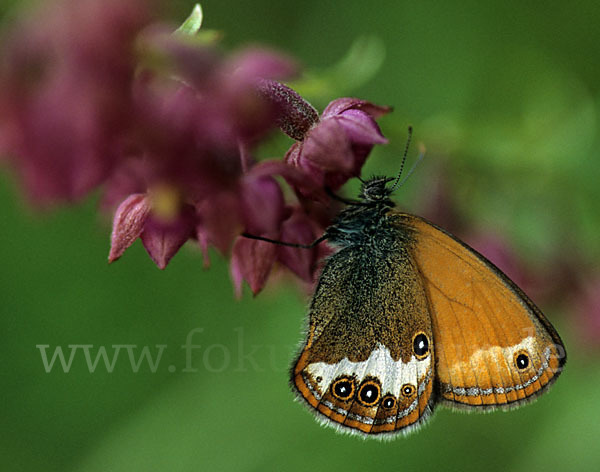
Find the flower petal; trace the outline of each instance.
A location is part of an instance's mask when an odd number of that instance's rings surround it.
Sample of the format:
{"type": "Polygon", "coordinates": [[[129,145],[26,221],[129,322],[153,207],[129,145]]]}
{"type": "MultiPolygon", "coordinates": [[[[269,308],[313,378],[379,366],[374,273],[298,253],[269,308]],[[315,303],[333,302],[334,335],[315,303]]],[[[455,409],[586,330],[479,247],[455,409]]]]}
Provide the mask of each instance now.
{"type": "Polygon", "coordinates": [[[132,194],[120,204],[115,213],[111,238],[111,247],[108,259],[110,263],[118,259],[131,244],[139,237],[143,230],[150,208],[146,194],[132,194]]]}
{"type": "Polygon", "coordinates": [[[149,217],[141,234],[141,239],[148,253],[152,259],[160,269],[164,269],[170,260],[187,240],[192,237],[195,226],[196,220],[194,207],[187,205],[183,207],[178,219],[172,222],[165,223],[149,217]]]}
{"type": "Polygon", "coordinates": [[[284,199],[282,191],[278,183],[273,177],[267,176],[256,176],[249,174],[242,179],[241,186],[241,200],[242,216],[245,223],[246,230],[252,234],[261,234],[273,232],[277,232],[284,217],[284,199]]]}
{"type": "MultiPolygon", "coordinates": [[[[307,249],[282,246],[278,246],[278,260],[304,281],[312,282],[314,267],[318,253],[318,248],[307,249]]],[[[280,240],[286,242],[302,244],[310,244],[315,240],[314,223],[300,208],[296,208],[288,219],[283,222],[281,229],[280,240]]]]}
{"type": "Polygon", "coordinates": [[[333,101],[326,107],[322,114],[322,118],[325,118],[338,115],[350,109],[362,110],[370,115],[374,118],[377,118],[392,111],[392,108],[387,106],[380,106],[367,101],[356,98],[350,98],[346,97],[344,98],[340,98],[333,101]]]}
{"type": "Polygon", "coordinates": [[[263,175],[280,175],[296,190],[300,191],[300,193],[307,196],[310,195],[312,199],[322,202],[329,202],[329,197],[325,194],[324,187],[323,174],[313,166],[314,172],[309,168],[300,167],[300,164],[296,160],[301,149],[301,143],[294,143],[286,155],[285,162],[275,159],[262,161],[251,169],[252,174],[256,176],[263,175]]]}
{"type": "MultiPolygon", "coordinates": [[[[239,236],[233,246],[230,270],[234,284],[236,296],[241,297],[242,283],[244,280],[248,283],[254,295],[260,292],[264,286],[277,256],[277,245],[263,241],[249,239],[239,236]]],[[[277,235],[271,237],[277,237],[277,235]]]]}
{"type": "Polygon", "coordinates": [[[196,232],[199,242],[205,239],[213,245],[224,255],[228,253],[236,235],[240,233],[242,224],[241,221],[241,212],[239,196],[231,192],[224,191],[210,196],[198,203],[197,207],[198,221],[196,232]]]}
{"type": "Polygon", "coordinates": [[[297,172],[303,177],[300,179],[286,179],[296,190],[300,190],[301,194],[305,195],[309,195],[312,193],[310,189],[305,189],[305,183],[310,182],[311,186],[317,189],[323,189],[324,185],[324,171],[319,168],[308,160],[302,158],[303,143],[299,142],[295,142],[290,148],[285,155],[284,158],[285,163],[289,165],[290,168],[297,169],[297,172]]]}
{"type": "Polygon", "coordinates": [[[208,251],[209,245],[209,241],[206,233],[200,223],[196,227],[196,237],[197,241],[202,253],[203,259],[203,264],[204,268],[209,268],[211,264],[210,256],[208,251]]]}
{"type": "Polygon", "coordinates": [[[373,118],[368,114],[359,110],[352,109],[346,111],[334,118],[343,128],[351,142],[358,145],[363,145],[386,144],[388,141],[382,134],[379,127],[373,118]]]}
{"type": "Polygon", "coordinates": [[[349,172],[353,167],[353,156],[351,146],[344,129],[335,119],[327,119],[322,121],[308,133],[303,143],[300,160],[305,159],[309,160],[320,168],[327,171],[332,171],[349,172]]]}

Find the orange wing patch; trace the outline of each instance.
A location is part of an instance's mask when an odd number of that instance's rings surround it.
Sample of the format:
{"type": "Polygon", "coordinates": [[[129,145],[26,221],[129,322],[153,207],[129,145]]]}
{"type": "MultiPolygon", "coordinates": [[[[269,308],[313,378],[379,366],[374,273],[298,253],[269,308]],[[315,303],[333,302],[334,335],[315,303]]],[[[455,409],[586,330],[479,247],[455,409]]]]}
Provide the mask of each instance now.
{"type": "Polygon", "coordinates": [[[397,212],[397,224],[411,232],[415,241],[412,253],[421,276],[430,304],[437,361],[436,373],[440,387],[440,395],[446,401],[467,406],[482,407],[506,406],[520,403],[539,394],[557,378],[566,360],[565,349],[557,333],[539,310],[521,290],[485,258],[447,233],[419,217],[397,212]]]}

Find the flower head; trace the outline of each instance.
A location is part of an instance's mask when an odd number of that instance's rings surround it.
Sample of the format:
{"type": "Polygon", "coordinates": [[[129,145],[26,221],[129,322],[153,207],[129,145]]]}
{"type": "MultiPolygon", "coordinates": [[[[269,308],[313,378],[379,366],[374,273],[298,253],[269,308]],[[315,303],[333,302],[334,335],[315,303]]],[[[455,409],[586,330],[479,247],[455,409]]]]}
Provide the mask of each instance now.
{"type": "MultiPolygon", "coordinates": [[[[105,201],[113,205],[143,193],[149,209],[144,229],[139,235],[147,250],[159,267],[164,268],[174,253],[190,238],[198,240],[203,248],[213,244],[225,255],[242,228],[265,233],[276,231],[282,219],[283,195],[278,183],[266,173],[254,173],[255,163],[250,150],[258,137],[273,125],[271,106],[256,92],[255,81],[257,64],[267,63],[266,72],[290,71],[289,61],[266,51],[240,54],[235,61],[224,59],[217,60],[215,51],[208,53],[203,47],[185,54],[192,74],[180,82],[150,74],[136,83],[136,104],[138,112],[130,153],[115,170],[107,181],[105,201]],[[156,218],[157,203],[165,200],[164,188],[169,188],[178,204],[168,224],[161,218],[156,218]],[[251,71],[245,73],[238,61],[251,71]],[[204,60],[207,55],[212,56],[210,61],[204,60]]],[[[119,238],[121,234],[128,234],[124,241],[130,242],[129,233],[118,230],[123,221],[117,209],[113,225],[113,246],[120,249],[111,252],[110,261],[115,260],[114,254],[122,254],[123,243],[119,238]]]]}
{"type": "Polygon", "coordinates": [[[139,0],[120,2],[116,0],[63,0],[21,21],[7,34],[2,49],[0,69],[0,144],[20,173],[29,194],[36,203],[42,204],[62,199],[72,200],[82,196],[105,179],[117,163],[120,132],[128,127],[133,113],[131,87],[135,66],[133,58],[135,37],[150,20],[151,15],[146,2],[139,0]]]}
{"type": "Polygon", "coordinates": [[[305,171],[315,184],[335,190],[339,188],[349,179],[360,175],[360,171],[368,155],[375,144],[385,144],[388,140],[382,135],[375,119],[391,110],[387,107],[381,107],[366,101],[350,98],[343,98],[332,101],[325,109],[321,116],[304,135],[301,140],[293,145],[284,157],[286,162],[305,171]]]}
{"type": "Polygon", "coordinates": [[[231,257],[231,273],[238,293],[246,280],[255,294],[261,290],[274,266],[284,266],[306,282],[312,282],[326,248],[298,249],[240,237],[242,233],[306,245],[316,239],[331,220],[325,187],[337,188],[359,172],[373,145],[386,142],[374,119],[390,110],[355,98],[335,99],[321,115],[295,91],[277,81],[293,77],[299,70],[294,60],[264,48],[250,47],[226,55],[214,42],[191,38],[201,25],[196,16],[174,34],[163,24],[153,23],[152,2],[141,0],[61,0],[16,28],[2,47],[4,60],[0,64],[0,151],[8,153],[35,202],[42,204],[79,199],[100,186],[103,208],[114,212],[109,262],[116,261],[139,238],[153,261],[162,270],[187,240],[198,242],[207,263],[209,246],[231,257]],[[257,161],[254,151],[266,135],[278,127],[297,141],[284,158],[257,161]],[[296,191],[297,199],[286,199],[285,181],[296,191]]]}

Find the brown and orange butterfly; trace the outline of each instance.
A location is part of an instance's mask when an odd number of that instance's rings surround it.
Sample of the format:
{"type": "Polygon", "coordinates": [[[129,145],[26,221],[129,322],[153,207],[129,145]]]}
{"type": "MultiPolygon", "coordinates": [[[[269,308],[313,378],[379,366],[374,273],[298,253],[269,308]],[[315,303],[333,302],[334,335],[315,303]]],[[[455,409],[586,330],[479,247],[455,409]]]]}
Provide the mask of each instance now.
{"type": "Polygon", "coordinates": [[[566,361],[566,352],[558,333],[531,300],[505,275],[483,256],[442,229],[420,217],[398,211],[389,197],[396,185],[389,186],[390,178],[373,178],[363,183],[359,201],[351,201],[316,243],[326,239],[339,249],[325,262],[310,308],[307,338],[291,372],[291,385],[323,422],[350,432],[383,438],[410,431],[425,422],[438,403],[473,410],[516,407],[539,396],[557,379],[566,361]]]}
{"type": "Polygon", "coordinates": [[[374,178],[363,183],[360,200],[349,205],[326,231],[324,238],[340,249],[325,262],[310,308],[307,340],[291,372],[293,388],[324,421],[351,432],[386,436],[409,431],[425,421],[438,403],[475,410],[518,406],[540,395],[556,380],[566,361],[566,352],[558,333],[531,300],[505,275],[483,256],[445,231],[422,218],[397,211],[389,197],[392,188],[386,186],[392,179],[374,178]]]}

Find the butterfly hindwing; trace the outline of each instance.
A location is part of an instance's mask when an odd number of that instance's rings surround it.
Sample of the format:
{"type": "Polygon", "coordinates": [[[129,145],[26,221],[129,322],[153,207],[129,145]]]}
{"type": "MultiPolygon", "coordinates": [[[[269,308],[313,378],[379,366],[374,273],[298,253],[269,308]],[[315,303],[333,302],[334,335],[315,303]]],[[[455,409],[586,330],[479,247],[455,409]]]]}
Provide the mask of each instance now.
{"type": "Polygon", "coordinates": [[[405,245],[398,241],[391,250],[382,252],[363,247],[346,247],[329,258],[324,268],[310,308],[308,338],[292,371],[292,383],[302,398],[325,420],[349,431],[368,434],[393,433],[419,424],[432,412],[434,359],[433,329],[428,313],[428,300],[405,245]]]}
{"type": "Polygon", "coordinates": [[[436,350],[436,377],[441,397],[444,401],[457,406],[486,408],[515,406],[539,395],[557,378],[566,360],[565,349],[557,333],[541,312],[521,290],[485,258],[449,234],[420,217],[394,212],[394,218],[398,228],[413,235],[411,253],[417,265],[430,306],[436,350]]]}

